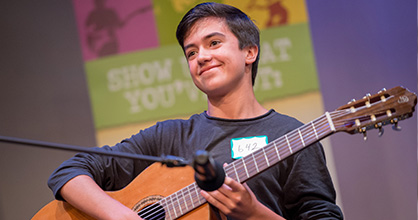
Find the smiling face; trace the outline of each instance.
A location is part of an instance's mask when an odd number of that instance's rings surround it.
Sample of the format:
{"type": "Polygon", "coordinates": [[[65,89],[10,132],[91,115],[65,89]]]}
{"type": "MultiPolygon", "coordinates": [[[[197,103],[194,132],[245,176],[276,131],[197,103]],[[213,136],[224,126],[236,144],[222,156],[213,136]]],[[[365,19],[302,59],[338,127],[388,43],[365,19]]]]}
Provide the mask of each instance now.
{"type": "Polygon", "coordinates": [[[234,90],[243,89],[244,85],[246,90],[248,84],[252,90],[251,75],[251,66],[255,59],[258,52],[257,47],[247,47],[240,50],[238,40],[228,27],[222,18],[209,17],[197,21],[192,27],[186,36],[183,44],[190,71],[191,76],[196,86],[210,97],[219,96],[223,96],[234,90]]]}

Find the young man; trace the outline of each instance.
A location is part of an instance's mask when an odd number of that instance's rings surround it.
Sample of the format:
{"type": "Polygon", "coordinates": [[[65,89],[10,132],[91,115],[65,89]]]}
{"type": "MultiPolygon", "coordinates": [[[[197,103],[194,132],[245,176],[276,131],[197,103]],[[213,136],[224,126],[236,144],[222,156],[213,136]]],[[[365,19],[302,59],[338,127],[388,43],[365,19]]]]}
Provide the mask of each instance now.
{"type": "MultiPolygon", "coordinates": [[[[176,155],[191,160],[197,150],[208,150],[218,163],[230,163],[235,160],[234,156],[233,139],[245,139],[248,144],[261,137],[268,141],[273,141],[301,125],[297,120],[264,108],[256,99],[252,88],[256,74],[259,54],[259,31],[252,21],[240,10],[230,6],[216,3],[203,3],[190,10],[179,24],[177,31],[177,38],[184,51],[189,67],[191,76],[196,86],[207,95],[208,105],[207,111],[192,116],[187,120],[172,120],[161,122],[136,134],[113,147],[105,146],[99,149],[159,156],[163,154],[176,155]]],[[[315,144],[273,166],[250,180],[244,185],[228,177],[220,188],[211,192],[199,192],[207,201],[230,219],[342,219],[342,212],[335,203],[335,192],[325,162],[323,150],[320,144],[315,144]]],[[[64,163],[50,177],[49,184],[57,199],[64,199],[77,208],[98,219],[140,219],[135,213],[107,195],[103,190],[114,190],[122,188],[135,178],[150,163],[86,154],[79,154],[64,163]]]]}

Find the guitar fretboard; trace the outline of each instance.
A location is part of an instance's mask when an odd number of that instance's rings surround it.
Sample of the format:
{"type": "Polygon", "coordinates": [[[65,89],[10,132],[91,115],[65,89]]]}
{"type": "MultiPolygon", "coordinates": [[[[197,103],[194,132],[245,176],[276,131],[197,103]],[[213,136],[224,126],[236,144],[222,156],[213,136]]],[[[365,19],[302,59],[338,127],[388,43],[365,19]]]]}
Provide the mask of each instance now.
{"type": "Polygon", "coordinates": [[[255,152],[235,161],[227,166],[225,169],[226,175],[241,183],[244,182],[295,153],[303,149],[313,143],[320,140],[335,131],[330,117],[328,113],[315,120],[302,126],[275,140],[255,152]]]}
{"type": "MultiPolygon", "coordinates": [[[[332,133],[336,131],[330,114],[326,112],[326,114],[309,123],[302,126],[271,142],[262,148],[246,156],[236,160],[225,167],[225,174],[229,177],[241,183],[242,183],[281,161],[315,142],[320,140],[332,133]]],[[[199,193],[200,189],[195,182],[188,186],[166,197],[157,203],[164,208],[165,214],[165,219],[175,219],[182,216],[192,210],[207,202],[199,193]]]]}

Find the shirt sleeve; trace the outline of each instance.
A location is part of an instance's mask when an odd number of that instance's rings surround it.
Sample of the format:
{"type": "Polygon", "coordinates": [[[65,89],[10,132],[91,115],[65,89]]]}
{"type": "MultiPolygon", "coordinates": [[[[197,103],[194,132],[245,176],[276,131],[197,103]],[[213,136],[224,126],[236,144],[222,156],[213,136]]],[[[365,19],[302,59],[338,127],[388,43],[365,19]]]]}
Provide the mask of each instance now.
{"type": "MultiPolygon", "coordinates": [[[[56,199],[63,200],[59,192],[63,185],[73,178],[80,175],[86,175],[91,177],[102,189],[107,191],[118,190],[124,187],[128,184],[143,170],[153,162],[129,159],[88,153],[79,153],[63,163],[53,172],[48,180],[48,185],[51,189],[56,199]]],[[[126,139],[112,147],[108,146],[98,147],[94,149],[101,151],[115,151],[136,154],[156,155],[155,148],[155,135],[158,134],[156,126],[144,130],[135,135],[130,138],[126,139]]]]}

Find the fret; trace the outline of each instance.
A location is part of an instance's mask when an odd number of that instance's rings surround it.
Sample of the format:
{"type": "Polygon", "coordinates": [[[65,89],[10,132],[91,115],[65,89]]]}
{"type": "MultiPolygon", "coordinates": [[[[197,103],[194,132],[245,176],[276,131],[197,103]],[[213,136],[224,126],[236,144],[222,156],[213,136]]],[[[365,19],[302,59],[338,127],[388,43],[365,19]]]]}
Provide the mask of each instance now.
{"type": "Polygon", "coordinates": [[[176,198],[180,213],[182,216],[184,213],[185,207],[184,203],[181,202],[183,201],[181,201],[183,197],[179,194],[180,192],[181,191],[177,191],[176,194],[176,198]]]}
{"type": "Polygon", "coordinates": [[[171,200],[171,203],[170,204],[172,205],[174,212],[175,217],[177,218],[178,216],[176,210],[176,208],[173,203],[174,203],[172,196],[173,198],[172,194],[171,196],[169,196],[171,200]]]}
{"type": "Polygon", "coordinates": [[[315,125],[315,129],[318,134],[318,140],[325,136],[324,135],[329,133],[329,131],[333,128],[329,128],[329,122],[328,122],[326,117],[324,116],[320,119],[318,119],[318,122],[315,122],[316,126],[315,125]]]}
{"type": "Polygon", "coordinates": [[[176,204],[175,206],[176,208],[176,212],[177,210],[180,215],[183,213],[181,213],[181,209],[179,201],[177,195],[178,191],[174,193],[173,193],[171,197],[173,202],[173,205],[176,204]]]}
{"type": "Polygon", "coordinates": [[[319,139],[316,129],[313,122],[311,120],[311,123],[310,123],[315,134],[317,141],[319,139]]]}
{"type": "Polygon", "coordinates": [[[253,176],[258,173],[259,173],[259,168],[257,163],[258,163],[257,159],[256,158],[256,152],[255,152],[245,158],[249,159],[247,162],[246,166],[248,170],[249,176],[249,177],[253,176]],[[253,157],[250,157],[251,156],[253,157]]]}
{"type": "Polygon", "coordinates": [[[165,198],[165,199],[167,207],[167,209],[166,213],[168,213],[170,218],[170,219],[174,219],[172,216],[172,208],[169,207],[171,203],[167,200],[167,199],[171,196],[165,198]]]}
{"type": "Polygon", "coordinates": [[[186,195],[187,194],[188,194],[190,199],[190,202],[192,206],[192,208],[195,208],[195,204],[194,206],[192,195],[191,196],[192,192],[190,190],[191,185],[190,185],[184,189],[188,190],[187,191],[186,195]]]}
{"type": "Polygon", "coordinates": [[[288,146],[289,146],[289,142],[283,137],[279,140],[278,141],[280,142],[277,142],[278,146],[278,148],[277,148],[280,155],[282,159],[285,159],[289,154],[290,156],[290,152],[288,146]]]}
{"type": "Polygon", "coordinates": [[[265,159],[266,157],[266,166],[269,167],[273,165],[278,162],[279,162],[279,158],[275,155],[277,155],[277,149],[275,147],[275,143],[273,142],[274,143],[270,143],[264,148],[263,148],[265,159]]]}
{"type": "Polygon", "coordinates": [[[242,157],[241,159],[239,159],[235,161],[234,162],[236,166],[234,167],[238,170],[236,170],[238,175],[239,175],[240,182],[243,182],[248,179],[248,174],[246,170],[245,163],[242,157]],[[239,164],[240,163],[242,164],[239,164]]]}
{"type": "Polygon", "coordinates": [[[298,132],[303,146],[305,147],[306,146],[301,133],[300,129],[298,129],[298,132]]]}
{"type": "Polygon", "coordinates": [[[306,146],[312,143],[313,143],[319,139],[315,136],[317,136],[316,131],[313,130],[312,126],[309,126],[307,123],[307,126],[306,124],[302,130],[301,128],[302,133],[304,137],[305,144],[306,146]]]}
{"type": "Polygon", "coordinates": [[[192,185],[195,187],[193,187],[197,198],[199,198],[199,194],[200,195],[198,191],[197,190],[196,184],[192,185]]]}
{"type": "Polygon", "coordinates": [[[270,167],[270,164],[267,156],[265,150],[266,147],[264,147],[263,149],[262,147],[264,158],[265,156],[265,161],[267,162],[267,166],[270,167]]]}
{"type": "Polygon", "coordinates": [[[280,154],[276,145],[276,143],[274,140],[273,144],[274,142],[274,147],[276,151],[276,153],[278,157],[278,158],[280,162],[281,158],[280,154]]]}
{"type": "Polygon", "coordinates": [[[176,198],[179,209],[179,210],[182,216],[184,213],[183,214],[184,207],[183,209],[184,205],[182,205],[181,201],[180,201],[182,197],[183,196],[177,194],[181,191],[178,191],[174,194],[176,194],[176,198]]]}
{"type": "Polygon", "coordinates": [[[254,155],[256,154],[253,153],[252,155],[254,162],[257,172],[258,174],[259,172],[259,171],[258,167],[257,162],[254,155]]]}
{"type": "Polygon", "coordinates": [[[256,151],[258,152],[253,153],[253,157],[254,165],[256,169],[255,172],[256,174],[263,170],[263,166],[265,163],[265,159],[260,155],[260,151],[256,151]]]}
{"type": "Polygon", "coordinates": [[[335,132],[336,131],[335,127],[333,123],[330,115],[329,112],[326,112],[325,114],[328,121],[328,123],[330,127],[331,131],[335,132]]]}
{"type": "Polygon", "coordinates": [[[189,210],[188,206],[188,202],[186,200],[186,196],[184,194],[184,190],[181,190],[182,196],[182,200],[183,198],[184,204],[186,209],[184,210],[189,210]]]}
{"type": "Polygon", "coordinates": [[[196,194],[198,200],[197,204],[200,205],[206,202],[205,198],[199,193],[200,189],[195,182],[194,184],[193,182],[193,186],[196,190],[196,192],[197,196],[196,194]]]}
{"type": "Polygon", "coordinates": [[[290,143],[288,139],[287,135],[285,135],[286,141],[288,145],[288,147],[290,151],[291,155],[293,152],[293,151],[290,145],[290,143]]]}
{"type": "Polygon", "coordinates": [[[189,186],[190,190],[190,194],[192,194],[192,196],[191,196],[193,199],[191,201],[193,205],[193,207],[196,207],[203,203],[201,200],[202,197],[203,199],[204,201],[204,199],[200,194],[198,190],[199,188],[196,183],[194,183],[189,186]]]}
{"type": "Polygon", "coordinates": [[[236,175],[236,180],[239,182],[241,182],[239,178],[239,176],[235,167],[235,165],[233,162],[232,165],[236,175]]]}
{"type": "Polygon", "coordinates": [[[244,159],[246,157],[242,157],[244,158],[240,158],[242,159],[242,163],[246,173],[248,179],[250,176],[247,169],[244,159]]]}

